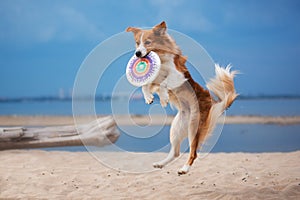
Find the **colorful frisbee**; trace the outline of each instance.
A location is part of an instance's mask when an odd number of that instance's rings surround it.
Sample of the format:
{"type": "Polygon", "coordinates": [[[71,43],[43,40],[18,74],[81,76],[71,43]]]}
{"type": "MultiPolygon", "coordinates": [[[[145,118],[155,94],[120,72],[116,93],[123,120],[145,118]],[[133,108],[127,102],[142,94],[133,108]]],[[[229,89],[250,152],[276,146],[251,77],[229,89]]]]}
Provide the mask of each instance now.
{"type": "Polygon", "coordinates": [[[132,56],[127,65],[126,70],[126,76],[128,81],[133,85],[139,87],[147,84],[155,80],[159,72],[161,64],[160,58],[159,57],[155,52],[151,51],[148,55],[142,58],[139,58],[134,55],[135,56],[132,56]]]}

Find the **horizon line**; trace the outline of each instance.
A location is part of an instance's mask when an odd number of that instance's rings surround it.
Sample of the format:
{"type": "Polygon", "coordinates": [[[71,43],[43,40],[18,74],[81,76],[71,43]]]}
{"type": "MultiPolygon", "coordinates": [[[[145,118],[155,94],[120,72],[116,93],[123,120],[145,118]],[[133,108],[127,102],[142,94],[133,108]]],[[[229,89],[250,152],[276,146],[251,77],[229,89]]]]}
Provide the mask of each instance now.
{"type": "MultiPolygon", "coordinates": [[[[128,95],[121,94],[112,96],[113,95],[111,95],[100,94],[93,97],[88,95],[75,97],[69,96],[62,97],[58,96],[45,95],[41,96],[30,96],[26,97],[22,96],[18,97],[0,97],[0,102],[15,102],[34,101],[38,101],[36,102],[43,101],[70,101],[74,99],[81,100],[89,100],[94,99],[97,101],[106,101],[108,100],[121,98],[128,97],[128,95]]],[[[270,94],[246,95],[242,95],[242,94],[237,97],[237,100],[249,100],[254,99],[252,100],[267,99],[300,99],[300,94],[270,94]]],[[[142,94],[137,94],[132,96],[131,97],[132,100],[138,100],[143,99],[143,98],[142,94]]]]}

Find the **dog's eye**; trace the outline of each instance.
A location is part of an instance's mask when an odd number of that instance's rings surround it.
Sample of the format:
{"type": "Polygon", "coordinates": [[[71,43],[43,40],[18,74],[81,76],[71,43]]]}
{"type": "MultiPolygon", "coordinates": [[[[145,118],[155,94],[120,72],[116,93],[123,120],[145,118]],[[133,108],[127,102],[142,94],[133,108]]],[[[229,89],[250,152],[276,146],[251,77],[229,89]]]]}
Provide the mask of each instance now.
{"type": "Polygon", "coordinates": [[[151,44],[151,41],[147,40],[147,42],[146,40],[144,44],[147,45],[151,44]]]}
{"type": "Polygon", "coordinates": [[[137,40],[136,45],[139,46],[140,42],[138,41],[137,40]]]}

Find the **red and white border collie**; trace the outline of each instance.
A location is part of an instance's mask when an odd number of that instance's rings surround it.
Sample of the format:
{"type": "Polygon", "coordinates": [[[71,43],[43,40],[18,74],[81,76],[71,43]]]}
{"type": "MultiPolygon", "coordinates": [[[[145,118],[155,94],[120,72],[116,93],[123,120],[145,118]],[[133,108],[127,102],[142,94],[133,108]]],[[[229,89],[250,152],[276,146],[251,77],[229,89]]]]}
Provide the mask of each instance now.
{"type": "Polygon", "coordinates": [[[230,65],[223,69],[219,65],[215,65],[216,76],[207,84],[207,88],[216,95],[218,99],[214,100],[209,91],[205,89],[193,80],[185,64],[187,57],[183,56],[179,48],[174,41],[166,31],[166,23],[162,22],[149,30],[143,30],[139,28],[129,27],[125,30],[128,32],[133,32],[136,44],[135,56],[140,57],[144,57],[151,51],[157,52],[161,60],[161,68],[158,76],[153,82],[142,87],[142,91],[147,104],[153,103],[153,92],[159,95],[161,106],[166,107],[169,102],[177,108],[178,112],[171,125],[170,136],[171,149],[167,157],[163,160],[152,165],[156,168],[161,168],[180,155],[180,145],[183,139],[188,137],[190,149],[189,157],[186,163],[178,172],[178,174],[186,174],[190,168],[197,156],[197,150],[214,128],[218,118],[233,102],[237,96],[234,85],[233,79],[237,71],[230,71],[230,65]]]}

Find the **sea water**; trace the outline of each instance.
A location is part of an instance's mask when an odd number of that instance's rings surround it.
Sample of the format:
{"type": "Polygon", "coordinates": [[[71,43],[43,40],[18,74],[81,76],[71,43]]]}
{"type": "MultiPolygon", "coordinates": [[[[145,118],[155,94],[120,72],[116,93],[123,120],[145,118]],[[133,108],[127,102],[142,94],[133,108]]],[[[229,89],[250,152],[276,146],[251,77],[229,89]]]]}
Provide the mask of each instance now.
{"type": "MultiPolygon", "coordinates": [[[[226,112],[227,115],[243,115],[274,116],[300,116],[300,99],[291,99],[279,98],[277,99],[240,99],[236,100],[230,108],[226,112]]],[[[72,100],[51,100],[35,101],[25,100],[23,101],[0,101],[0,115],[72,115],[72,100]]],[[[107,114],[112,114],[112,106],[116,106],[124,107],[124,105],[128,107],[129,113],[133,114],[142,115],[148,114],[151,106],[155,105],[159,105],[159,101],[157,98],[153,105],[146,105],[142,99],[135,100],[131,100],[127,103],[123,103],[122,99],[114,101],[113,105],[109,99],[107,100],[99,100],[94,102],[96,113],[100,115],[107,114]]],[[[168,106],[165,110],[167,115],[175,115],[177,111],[168,106]]],[[[87,101],[82,101],[83,108],[86,104],[91,104],[87,101]]],[[[125,114],[123,113],[115,113],[118,114],[125,114]]]]}
{"type": "MultiPolygon", "coordinates": [[[[300,150],[300,125],[290,125],[286,126],[278,125],[246,124],[225,124],[223,128],[220,136],[217,142],[210,151],[215,152],[279,152],[300,150]]],[[[290,99],[280,98],[278,99],[237,99],[225,115],[248,115],[271,116],[300,116],[300,99],[290,99]]],[[[72,101],[68,100],[45,100],[41,101],[0,101],[0,115],[72,115],[72,101]]],[[[135,138],[121,130],[121,136],[115,144],[126,151],[146,152],[159,151],[168,151],[168,148],[162,148],[169,144],[169,134],[170,126],[164,126],[161,130],[152,137],[142,138],[135,138]]],[[[136,115],[143,115],[154,114],[152,107],[157,108],[160,115],[162,110],[166,115],[175,115],[177,111],[168,106],[165,110],[159,107],[159,101],[156,99],[153,105],[146,105],[142,99],[130,100],[126,106],[129,113],[136,115]]],[[[112,104],[110,100],[99,100],[95,102],[95,112],[100,115],[112,114],[112,104]]],[[[50,150],[86,151],[85,147],[61,147],[59,148],[46,148],[50,150]]],[[[121,99],[114,102],[113,106],[118,107],[124,107],[124,103],[121,99]]],[[[122,114],[124,108],[118,113],[118,109],[114,109],[114,114],[122,114]]],[[[88,102],[82,101],[83,108],[88,102]]],[[[133,131],[135,127],[131,127],[133,131]]],[[[186,148],[181,151],[186,151],[186,148]]]]}

